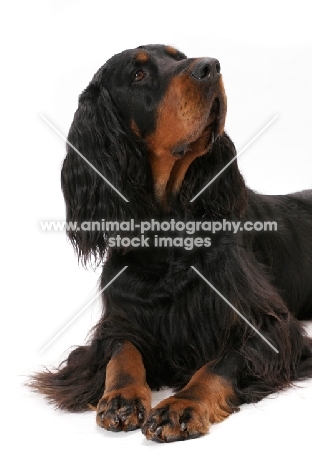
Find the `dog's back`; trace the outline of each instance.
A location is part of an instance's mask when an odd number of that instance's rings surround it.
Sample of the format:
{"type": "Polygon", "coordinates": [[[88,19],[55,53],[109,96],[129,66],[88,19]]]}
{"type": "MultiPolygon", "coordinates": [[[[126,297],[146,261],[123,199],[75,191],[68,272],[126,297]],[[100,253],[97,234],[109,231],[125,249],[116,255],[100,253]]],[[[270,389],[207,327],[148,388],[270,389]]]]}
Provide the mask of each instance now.
{"type": "Polygon", "coordinates": [[[264,229],[244,234],[247,240],[259,261],[267,267],[269,275],[285,301],[290,311],[299,318],[312,318],[312,279],[311,275],[312,267],[312,189],[285,195],[262,195],[249,191],[249,205],[246,218],[254,224],[258,222],[262,223],[264,229]],[[268,229],[264,228],[267,222],[268,229]]]}

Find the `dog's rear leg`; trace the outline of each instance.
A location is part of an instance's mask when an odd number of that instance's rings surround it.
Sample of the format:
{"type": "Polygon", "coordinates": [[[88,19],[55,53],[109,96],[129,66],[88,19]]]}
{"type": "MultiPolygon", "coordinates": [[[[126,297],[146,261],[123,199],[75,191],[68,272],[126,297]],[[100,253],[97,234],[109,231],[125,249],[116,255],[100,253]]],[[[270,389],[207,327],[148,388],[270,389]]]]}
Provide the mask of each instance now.
{"type": "Polygon", "coordinates": [[[146,382],[146,374],[141,354],[131,343],[126,341],[116,350],[108,364],[106,370],[106,380],[104,394],[97,406],[97,413],[96,420],[98,425],[110,431],[130,431],[141,427],[151,408],[151,391],[146,382]]]}

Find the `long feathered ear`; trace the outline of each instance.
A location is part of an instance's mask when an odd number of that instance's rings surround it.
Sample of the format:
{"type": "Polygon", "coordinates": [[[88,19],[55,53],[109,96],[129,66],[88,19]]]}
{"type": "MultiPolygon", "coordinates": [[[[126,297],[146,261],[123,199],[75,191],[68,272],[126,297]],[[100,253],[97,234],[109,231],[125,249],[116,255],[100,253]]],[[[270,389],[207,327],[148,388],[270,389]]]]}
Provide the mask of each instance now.
{"type": "Polygon", "coordinates": [[[68,140],[73,146],[67,145],[67,155],[64,162],[61,174],[62,188],[66,204],[66,216],[67,222],[76,223],[76,228],[67,231],[70,239],[83,262],[87,262],[92,256],[96,259],[102,259],[106,250],[109,233],[101,231],[89,230],[89,228],[103,226],[103,221],[122,221],[149,216],[152,202],[152,179],[143,144],[135,136],[121,119],[117,109],[106,89],[98,84],[96,76],[80,97],[78,107],[68,135],[68,140]],[[83,159],[82,155],[86,158],[92,167],[83,159]],[[108,182],[112,184],[119,193],[112,188],[108,182]]]}

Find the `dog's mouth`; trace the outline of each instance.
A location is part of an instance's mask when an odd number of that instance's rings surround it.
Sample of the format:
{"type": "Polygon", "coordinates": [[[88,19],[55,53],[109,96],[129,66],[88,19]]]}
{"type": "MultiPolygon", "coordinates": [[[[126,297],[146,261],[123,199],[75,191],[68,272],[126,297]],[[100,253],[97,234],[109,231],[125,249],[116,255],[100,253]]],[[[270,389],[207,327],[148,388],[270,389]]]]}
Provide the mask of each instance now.
{"type": "Polygon", "coordinates": [[[182,142],[172,148],[172,155],[179,159],[183,157],[188,153],[195,151],[200,146],[204,149],[208,149],[214,142],[218,136],[222,134],[224,126],[224,112],[218,96],[213,101],[208,114],[208,119],[206,118],[203,123],[199,127],[195,134],[191,140],[182,142]]]}
{"type": "Polygon", "coordinates": [[[222,119],[221,118],[221,106],[219,98],[215,98],[215,99],[211,108],[209,118],[210,122],[205,129],[206,130],[210,129],[211,134],[210,138],[212,144],[218,136],[220,136],[223,131],[223,126],[220,125],[222,119]]]}
{"type": "Polygon", "coordinates": [[[148,139],[150,163],[154,179],[156,196],[164,208],[168,207],[168,201],[171,195],[177,193],[180,189],[188,168],[195,159],[209,153],[216,139],[223,134],[226,114],[226,98],[221,75],[212,83],[198,83],[194,87],[194,83],[187,78],[179,79],[173,83],[164,100],[158,118],[158,125],[155,132],[148,139]]]}

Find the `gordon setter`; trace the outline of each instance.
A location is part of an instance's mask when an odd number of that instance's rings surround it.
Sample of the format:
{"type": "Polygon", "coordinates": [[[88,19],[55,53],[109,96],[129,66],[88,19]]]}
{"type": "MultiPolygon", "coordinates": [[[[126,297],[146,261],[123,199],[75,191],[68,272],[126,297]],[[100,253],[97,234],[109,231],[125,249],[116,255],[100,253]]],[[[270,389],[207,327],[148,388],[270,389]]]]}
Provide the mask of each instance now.
{"type": "Polygon", "coordinates": [[[96,407],[96,424],[110,431],[127,431],[139,428],[149,440],[169,442],[197,437],[208,432],[210,424],[223,420],[245,402],[255,402],[290,385],[292,381],[312,377],[312,341],[305,333],[299,319],[312,317],[312,191],[280,196],[259,195],[247,188],[237,166],[235,147],[224,130],[227,106],[219,62],[211,58],[188,58],[173,47],[161,45],[147,45],[115,55],[100,68],[81,95],[68,138],[67,154],[63,165],[61,178],[68,220],[77,224],[68,234],[82,262],[94,261],[104,263],[101,281],[102,289],[127,265],[127,269],[103,292],[103,315],[92,331],[88,343],[73,350],[59,368],[34,374],[31,384],[59,407],[72,411],[81,411],[96,407]],[[276,221],[277,229],[269,232],[226,229],[209,233],[209,243],[203,223],[265,222],[276,221]],[[174,228],[165,231],[166,244],[157,245],[161,233],[149,232],[148,242],[139,246],[131,241],[140,238],[140,223],[150,221],[174,228]],[[173,387],[177,393],[151,409],[151,390],[164,386],[173,387]],[[117,226],[113,229],[81,229],[85,222],[117,226]],[[195,234],[180,230],[180,226],[192,222],[198,227],[195,234]],[[117,231],[118,223],[132,221],[134,230],[117,231]],[[195,199],[196,194],[231,161],[230,165],[195,199]],[[192,247],[184,248],[190,238],[192,247]]]}

